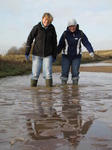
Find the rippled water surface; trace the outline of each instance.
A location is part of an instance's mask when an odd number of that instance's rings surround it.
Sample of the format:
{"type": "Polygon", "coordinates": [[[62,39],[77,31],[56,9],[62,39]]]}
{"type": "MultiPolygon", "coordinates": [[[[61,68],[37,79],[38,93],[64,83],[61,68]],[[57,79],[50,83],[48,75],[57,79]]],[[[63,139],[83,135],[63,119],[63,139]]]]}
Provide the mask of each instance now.
{"type": "Polygon", "coordinates": [[[67,86],[61,85],[60,78],[60,73],[53,73],[53,87],[46,88],[44,79],[41,74],[37,87],[31,88],[30,85],[30,76],[25,76],[9,77],[0,79],[0,150],[111,150],[112,148],[112,73],[98,73],[82,72],[80,75],[79,86],[73,86],[70,77],[67,86]]]}

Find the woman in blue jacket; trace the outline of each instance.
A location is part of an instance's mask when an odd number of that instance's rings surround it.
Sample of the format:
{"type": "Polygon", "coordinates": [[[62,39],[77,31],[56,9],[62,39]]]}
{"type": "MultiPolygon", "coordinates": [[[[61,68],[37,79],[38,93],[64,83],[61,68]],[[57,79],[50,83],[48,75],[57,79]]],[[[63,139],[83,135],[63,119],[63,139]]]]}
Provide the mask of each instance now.
{"type": "Polygon", "coordinates": [[[57,46],[57,51],[58,55],[62,50],[62,74],[61,76],[62,84],[67,84],[68,76],[69,76],[70,66],[71,68],[71,73],[72,77],[71,78],[73,82],[74,85],[76,85],[78,84],[79,76],[79,71],[81,60],[81,52],[82,54],[81,46],[81,42],[88,51],[91,57],[94,57],[94,51],[91,44],[88,39],[86,35],[80,30],[79,29],[79,25],[78,25],[76,20],[74,19],[72,19],[68,21],[68,25],[66,30],[62,35],[59,41],[58,48],[57,46]]]}

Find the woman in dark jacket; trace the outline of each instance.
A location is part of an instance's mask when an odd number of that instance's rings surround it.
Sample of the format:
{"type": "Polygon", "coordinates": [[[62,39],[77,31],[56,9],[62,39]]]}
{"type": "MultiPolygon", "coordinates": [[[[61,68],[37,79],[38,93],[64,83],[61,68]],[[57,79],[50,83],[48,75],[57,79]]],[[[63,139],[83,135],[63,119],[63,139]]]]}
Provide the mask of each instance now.
{"type": "Polygon", "coordinates": [[[62,74],[61,76],[62,84],[66,84],[68,79],[70,67],[71,67],[71,72],[73,84],[77,85],[78,83],[79,75],[79,71],[81,60],[81,53],[82,55],[81,46],[81,42],[84,45],[90,54],[91,57],[94,57],[94,52],[90,42],[89,42],[87,37],[80,29],[79,31],[79,26],[74,18],[68,21],[68,23],[67,30],[63,33],[60,39],[59,44],[57,48],[57,53],[59,54],[62,50],[62,74]]]}
{"type": "Polygon", "coordinates": [[[52,63],[55,58],[56,60],[56,55],[57,37],[56,32],[54,26],[50,23],[52,23],[53,19],[52,15],[49,13],[45,13],[42,18],[42,21],[38,23],[38,24],[34,26],[29,35],[26,44],[26,48],[25,55],[27,59],[29,59],[30,49],[31,51],[31,46],[34,40],[33,52],[32,59],[32,71],[31,86],[37,86],[37,82],[40,75],[41,69],[42,67],[43,69],[43,76],[46,80],[46,86],[52,86],[52,63]]]}

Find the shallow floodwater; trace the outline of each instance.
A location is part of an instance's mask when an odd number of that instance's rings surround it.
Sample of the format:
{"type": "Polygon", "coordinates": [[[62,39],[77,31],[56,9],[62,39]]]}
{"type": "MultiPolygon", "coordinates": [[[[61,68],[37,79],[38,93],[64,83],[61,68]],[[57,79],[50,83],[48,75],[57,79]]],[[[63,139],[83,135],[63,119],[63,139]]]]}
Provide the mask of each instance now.
{"type": "Polygon", "coordinates": [[[81,66],[112,66],[112,63],[99,62],[95,63],[93,63],[81,64],[81,66]]]}
{"type": "Polygon", "coordinates": [[[25,76],[9,77],[0,79],[0,150],[111,150],[112,148],[112,73],[101,73],[81,72],[80,75],[79,86],[73,86],[70,77],[67,86],[61,85],[60,78],[60,73],[53,73],[53,87],[46,88],[44,79],[41,74],[37,87],[31,88],[30,85],[30,76],[25,76]]]}

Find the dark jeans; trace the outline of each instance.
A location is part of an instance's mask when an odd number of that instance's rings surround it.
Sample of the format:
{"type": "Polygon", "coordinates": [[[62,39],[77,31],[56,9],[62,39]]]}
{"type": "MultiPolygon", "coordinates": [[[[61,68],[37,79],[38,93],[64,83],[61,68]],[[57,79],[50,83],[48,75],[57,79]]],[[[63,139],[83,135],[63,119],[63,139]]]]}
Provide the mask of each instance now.
{"type": "Polygon", "coordinates": [[[70,68],[71,66],[71,76],[72,74],[71,79],[74,80],[79,78],[79,71],[81,60],[81,58],[78,58],[71,60],[69,58],[62,55],[62,72],[61,79],[64,80],[68,80],[68,79],[70,68]]]}

